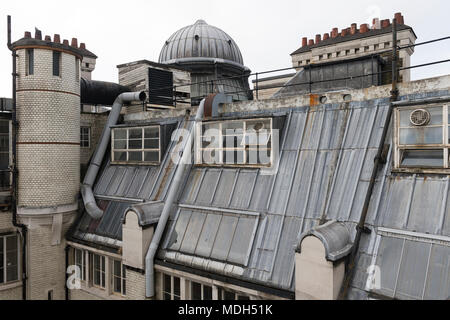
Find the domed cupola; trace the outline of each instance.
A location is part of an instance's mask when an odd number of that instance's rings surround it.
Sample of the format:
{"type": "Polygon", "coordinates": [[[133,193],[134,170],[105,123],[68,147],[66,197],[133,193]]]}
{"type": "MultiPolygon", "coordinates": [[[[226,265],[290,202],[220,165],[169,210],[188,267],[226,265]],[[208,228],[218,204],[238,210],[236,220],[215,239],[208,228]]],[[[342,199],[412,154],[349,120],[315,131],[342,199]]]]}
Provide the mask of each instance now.
{"type": "Polygon", "coordinates": [[[214,26],[208,24],[203,20],[197,20],[194,24],[182,28],[171,35],[164,45],[159,56],[159,63],[182,67],[191,72],[191,81],[196,84],[191,86],[191,99],[195,105],[204,97],[209,94],[219,92],[232,94],[234,100],[247,100],[252,98],[252,94],[249,89],[248,78],[251,70],[244,66],[242,55],[238,46],[234,40],[224,31],[214,26]]]}

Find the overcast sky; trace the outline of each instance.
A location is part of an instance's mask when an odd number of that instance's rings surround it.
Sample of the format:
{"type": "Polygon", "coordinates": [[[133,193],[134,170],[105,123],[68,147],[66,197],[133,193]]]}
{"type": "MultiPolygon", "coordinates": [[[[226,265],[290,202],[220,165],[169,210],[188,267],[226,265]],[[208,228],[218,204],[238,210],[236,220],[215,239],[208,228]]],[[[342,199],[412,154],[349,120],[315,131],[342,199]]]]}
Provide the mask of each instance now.
{"type": "MultiPolygon", "coordinates": [[[[349,27],[351,23],[368,23],[374,16],[382,19],[393,18],[395,12],[402,12],[405,18],[405,23],[413,27],[418,37],[419,42],[450,35],[450,25],[447,20],[450,9],[450,0],[376,0],[372,1],[354,0],[339,1],[263,0],[200,0],[196,1],[178,0],[145,1],[141,0],[102,1],[92,0],[63,1],[43,0],[30,1],[18,0],[2,0],[0,10],[0,97],[11,97],[11,57],[6,45],[7,41],[6,16],[12,14],[13,30],[13,41],[23,37],[24,31],[31,31],[34,36],[34,28],[38,26],[44,36],[59,33],[62,39],[77,37],[79,42],[86,42],[87,48],[98,56],[97,66],[93,74],[94,80],[117,81],[117,72],[116,65],[141,59],[157,61],[161,49],[164,43],[175,31],[200,19],[225,31],[236,41],[241,50],[245,65],[254,72],[287,67],[291,66],[290,54],[299,47],[303,36],[313,38],[316,34],[328,32],[334,27],[342,28],[349,27]]],[[[412,58],[413,65],[439,60],[450,59],[450,40],[418,48],[412,58]]],[[[421,79],[450,73],[450,63],[412,70],[412,79],[421,79]]]]}

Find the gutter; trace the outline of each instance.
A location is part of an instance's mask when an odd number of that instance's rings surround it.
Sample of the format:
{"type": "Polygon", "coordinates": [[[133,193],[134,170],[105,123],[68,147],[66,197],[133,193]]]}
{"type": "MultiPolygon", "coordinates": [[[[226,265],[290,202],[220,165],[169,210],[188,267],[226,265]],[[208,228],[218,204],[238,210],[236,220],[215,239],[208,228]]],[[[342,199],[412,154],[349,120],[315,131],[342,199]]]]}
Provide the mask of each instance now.
{"type": "Polygon", "coordinates": [[[146,97],[145,92],[129,92],[120,94],[115,100],[109,115],[99,143],[98,144],[89,166],[83,182],[81,186],[81,192],[85,208],[89,215],[95,220],[100,219],[103,215],[103,211],[97,205],[92,189],[94,183],[96,179],[110,140],[111,134],[111,127],[115,125],[118,121],[123,104],[136,101],[145,101],[146,97]]]}
{"type": "Polygon", "coordinates": [[[12,63],[13,67],[12,78],[12,132],[12,158],[13,158],[11,167],[12,173],[12,187],[13,191],[12,196],[12,222],[13,226],[21,229],[22,241],[22,299],[27,300],[27,272],[26,255],[27,233],[28,230],[26,225],[17,222],[17,196],[18,192],[17,181],[18,174],[17,167],[17,133],[18,123],[16,119],[16,80],[18,75],[17,72],[16,59],[17,55],[11,43],[11,16],[7,15],[7,23],[8,41],[7,45],[12,54],[12,63]]]}
{"type": "Polygon", "coordinates": [[[196,123],[202,120],[204,112],[205,99],[202,99],[198,108],[194,123],[190,131],[189,139],[185,145],[183,152],[182,157],[178,163],[176,171],[172,182],[160,217],[150,245],[145,258],[146,295],[147,299],[155,296],[155,292],[154,261],[157,250],[168,220],[172,207],[178,192],[179,187],[181,184],[184,171],[184,165],[190,163],[191,159],[191,149],[195,140],[195,135],[196,123]]]}

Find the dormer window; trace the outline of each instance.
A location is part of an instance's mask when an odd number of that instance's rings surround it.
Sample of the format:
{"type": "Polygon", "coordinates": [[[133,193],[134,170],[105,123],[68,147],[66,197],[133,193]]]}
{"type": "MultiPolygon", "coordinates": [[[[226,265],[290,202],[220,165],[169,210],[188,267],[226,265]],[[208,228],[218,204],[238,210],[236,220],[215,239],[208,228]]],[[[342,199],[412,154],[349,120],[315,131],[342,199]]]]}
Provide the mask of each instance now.
{"type": "Polygon", "coordinates": [[[144,127],[138,127],[116,128],[112,129],[112,164],[133,164],[144,165],[159,164],[161,155],[160,130],[160,126],[148,126],[144,127]]]}
{"type": "Polygon", "coordinates": [[[449,169],[449,150],[450,146],[449,135],[449,122],[448,105],[430,105],[428,106],[419,106],[404,108],[399,108],[395,110],[396,122],[396,143],[395,166],[397,169],[408,168],[429,170],[430,169],[449,169]]]}

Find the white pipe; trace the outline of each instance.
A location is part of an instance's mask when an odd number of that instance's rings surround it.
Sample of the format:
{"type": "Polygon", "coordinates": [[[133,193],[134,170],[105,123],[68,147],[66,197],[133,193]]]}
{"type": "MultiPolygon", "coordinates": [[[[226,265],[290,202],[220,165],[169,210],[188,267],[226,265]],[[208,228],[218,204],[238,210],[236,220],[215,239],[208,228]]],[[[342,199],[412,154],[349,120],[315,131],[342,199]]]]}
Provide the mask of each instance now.
{"type": "Polygon", "coordinates": [[[99,143],[90,164],[81,187],[81,192],[85,208],[89,215],[94,219],[100,219],[104,212],[97,206],[95,198],[93,194],[92,188],[107,149],[111,135],[111,127],[117,123],[123,104],[136,101],[143,101],[147,98],[145,92],[129,92],[120,94],[116,99],[113,105],[99,143]]]}
{"type": "Polygon", "coordinates": [[[196,123],[202,120],[204,112],[204,108],[205,98],[200,103],[197,112],[194,123],[190,130],[190,136],[184,148],[180,162],[179,162],[172,182],[160,217],[150,245],[145,258],[146,293],[146,297],[150,298],[155,295],[154,266],[154,258],[164,231],[173,203],[178,192],[179,185],[182,181],[183,174],[185,169],[184,164],[190,163],[191,159],[190,160],[191,152],[189,152],[195,140],[196,123]]]}

